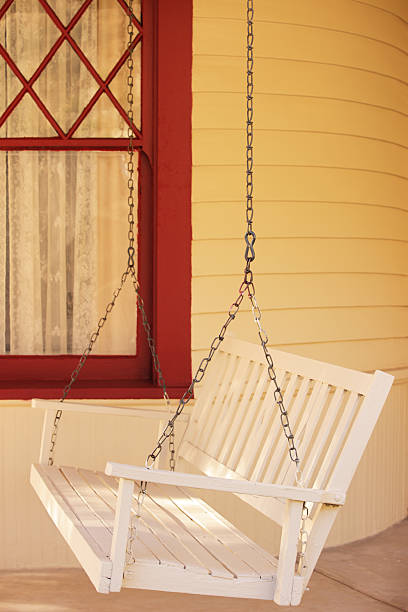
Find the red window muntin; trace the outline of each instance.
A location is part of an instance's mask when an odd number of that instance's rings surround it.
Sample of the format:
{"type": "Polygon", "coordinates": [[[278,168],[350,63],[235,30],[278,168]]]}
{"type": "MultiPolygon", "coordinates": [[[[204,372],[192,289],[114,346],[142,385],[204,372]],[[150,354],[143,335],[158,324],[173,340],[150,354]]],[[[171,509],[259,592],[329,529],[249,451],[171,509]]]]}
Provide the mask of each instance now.
{"type": "MultiPolygon", "coordinates": [[[[138,214],[138,274],[147,313],[150,319],[163,372],[165,376],[170,397],[179,397],[191,380],[191,338],[190,334],[191,296],[191,69],[192,55],[192,0],[178,0],[177,7],[165,0],[142,0],[142,24],[135,22],[135,44],[142,44],[141,132],[135,128],[134,148],[139,151],[140,187],[138,214]]],[[[75,131],[101,95],[105,92],[127,123],[127,115],[109,89],[109,84],[127,59],[127,50],[105,79],[101,78],[69,34],[92,0],[86,0],[68,25],[64,26],[45,0],[38,0],[62,33],[29,81],[25,78],[1,44],[0,53],[24,87],[0,117],[0,128],[25,94],[30,95],[59,135],[49,138],[0,138],[0,150],[127,150],[128,140],[121,138],[75,138],[75,131]],[[99,88],[67,133],[63,131],[32,88],[34,83],[65,39],[95,77],[99,88]]],[[[91,355],[70,393],[70,398],[153,398],[162,396],[158,386],[140,317],[138,316],[136,356],[115,356],[91,355]]],[[[34,396],[57,398],[79,359],[78,355],[45,356],[1,355],[0,360],[0,399],[28,399],[34,396]]],[[[1,19],[14,0],[7,0],[0,10],[1,19]]],[[[126,10],[125,0],[115,0],[126,10]]]]}

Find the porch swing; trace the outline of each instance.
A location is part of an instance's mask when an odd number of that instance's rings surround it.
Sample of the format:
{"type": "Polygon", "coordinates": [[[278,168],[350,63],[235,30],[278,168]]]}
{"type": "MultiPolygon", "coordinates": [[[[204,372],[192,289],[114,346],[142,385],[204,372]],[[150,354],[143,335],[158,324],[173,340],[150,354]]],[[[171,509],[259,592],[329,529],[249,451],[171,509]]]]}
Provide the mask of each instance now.
{"type": "Polygon", "coordinates": [[[135,270],[134,226],[132,49],[133,11],[129,0],[129,94],[129,161],[129,230],[128,263],[119,285],[58,402],[34,399],[33,406],[45,411],[39,462],[31,467],[31,484],[97,590],[102,593],[119,591],[124,587],[270,600],[282,605],[299,605],[312,573],[390,389],[393,377],[379,370],[371,375],[275,350],[270,352],[255,294],[254,279],[251,265],[255,258],[253,188],[253,0],[247,0],[247,106],[245,266],[243,280],[225,322],[199,366],[192,381],[169,419],[170,403],[135,270]],[[54,465],[54,452],[62,410],[122,416],[152,417],[148,411],[73,403],[65,401],[128,278],[132,282],[158,379],[169,410],[153,413],[168,422],[143,467],[108,462],[104,473],[81,468],[54,465]],[[279,557],[275,557],[251,540],[200,498],[195,489],[229,492],[282,527],[279,557]],[[227,336],[228,328],[237,315],[245,295],[249,299],[260,343],[252,344],[227,336]],[[174,427],[177,420],[188,424],[176,455],[192,467],[190,473],[175,471],[174,427]],[[192,400],[197,383],[203,383],[189,418],[182,410],[192,400]],[[164,449],[168,443],[169,470],[163,469],[164,449]]]}

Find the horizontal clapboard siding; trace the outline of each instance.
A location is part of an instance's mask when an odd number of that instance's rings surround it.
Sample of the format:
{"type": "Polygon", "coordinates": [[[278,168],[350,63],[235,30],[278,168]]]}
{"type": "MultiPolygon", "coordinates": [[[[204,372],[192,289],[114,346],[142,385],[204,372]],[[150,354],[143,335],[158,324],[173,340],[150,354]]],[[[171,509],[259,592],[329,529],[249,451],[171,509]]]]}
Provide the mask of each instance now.
{"type": "MultiPolygon", "coordinates": [[[[375,466],[375,479],[366,460],[358,473],[349,504],[337,522],[330,544],[370,535],[406,515],[406,447],[389,445],[391,426],[406,431],[408,360],[408,197],[408,82],[408,4],[403,0],[275,0],[255,0],[254,196],[256,244],[255,279],[257,299],[264,313],[262,321],[273,346],[306,356],[366,371],[377,369],[392,370],[397,379],[397,387],[390,397],[384,417],[367,452],[375,466]],[[401,463],[391,489],[386,471],[401,463]]],[[[192,366],[196,368],[224,320],[226,312],[236,297],[244,266],[245,198],[245,3],[232,0],[195,0],[193,52],[193,153],[192,216],[193,223],[192,336],[192,366]]],[[[253,342],[258,336],[245,300],[240,315],[230,328],[233,334],[253,342]]],[[[251,533],[261,541],[268,526],[254,526],[251,533]]]]}

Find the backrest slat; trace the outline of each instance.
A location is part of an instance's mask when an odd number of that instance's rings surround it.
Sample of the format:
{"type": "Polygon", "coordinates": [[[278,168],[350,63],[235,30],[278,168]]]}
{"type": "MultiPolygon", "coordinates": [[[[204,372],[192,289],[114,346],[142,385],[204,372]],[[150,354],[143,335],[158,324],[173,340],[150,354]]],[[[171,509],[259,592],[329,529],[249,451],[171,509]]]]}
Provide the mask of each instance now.
{"type": "Polygon", "coordinates": [[[247,461],[246,456],[247,450],[246,446],[250,439],[250,433],[252,428],[252,424],[256,414],[256,409],[261,397],[267,386],[267,382],[266,378],[263,374],[263,366],[258,363],[254,363],[254,367],[251,376],[251,381],[250,385],[252,392],[249,396],[245,407],[245,411],[242,417],[241,423],[228,463],[230,469],[235,470],[243,477],[245,477],[247,461]],[[255,380],[255,385],[253,388],[252,380],[253,376],[255,380]]]}
{"type": "Polygon", "coordinates": [[[348,397],[346,404],[340,419],[339,424],[333,435],[329,446],[324,457],[323,462],[318,475],[315,481],[315,487],[320,488],[326,487],[330,475],[337,460],[345,439],[355,415],[356,408],[361,396],[354,392],[351,392],[348,397]]]}
{"type": "MultiPolygon", "coordinates": [[[[274,385],[269,381],[263,347],[226,337],[213,359],[194,408],[184,440],[180,447],[180,456],[187,460],[196,457],[199,462],[199,469],[209,474],[216,472],[257,481],[291,485],[295,484],[296,466],[289,458],[287,441],[282,430],[279,408],[274,399],[274,385]]],[[[335,488],[345,493],[389,391],[393,377],[381,372],[370,375],[279,351],[271,350],[276,372],[301,462],[302,474],[305,486],[319,488],[335,488]]],[[[268,515],[276,514],[276,520],[282,520],[279,504],[269,506],[268,515]]]]}
{"type": "MultiPolygon", "coordinates": [[[[240,469],[246,478],[251,478],[252,467],[256,461],[259,450],[262,446],[262,441],[268,429],[270,432],[273,428],[272,420],[273,414],[271,414],[270,407],[273,402],[273,387],[267,381],[265,374],[265,367],[262,374],[266,381],[265,392],[259,402],[253,418],[251,430],[247,439],[240,462],[240,469]]],[[[283,382],[284,372],[278,370],[277,375],[277,381],[280,386],[283,382]]]]}
{"type": "Polygon", "coordinates": [[[256,417],[257,410],[262,398],[266,393],[268,389],[268,383],[263,371],[264,369],[261,364],[258,364],[259,370],[259,379],[254,393],[250,403],[242,425],[242,434],[240,437],[240,443],[242,446],[242,451],[239,457],[236,469],[239,474],[246,478],[247,476],[247,467],[250,460],[249,456],[252,452],[251,438],[250,433],[252,429],[253,422],[256,417]]]}
{"type": "Polygon", "coordinates": [[[225,438],[233,422],[235,412],[243,389],[250,363],[249,361],[239,356],[238,364],[233,378],[231,381],[223,402],[219,409],[219,412],[215,427],[207,444],[208,454],[218,459],[219,452],[225,438]]]}
{"type": "MultiPolygon", "coordinates": [[[[206,448],[214,427],[224,400],[225,395],[230,385],[234,375],[237,361],[237,356],[227,354],[222,378],[220,383],[213,395],[214,399],[213,404],[207,407],[207,409],[203,409],[202,428],[197,433],[196,446],[200,448],[206,448]]],[[[214,361],[212,365],[212,369],[218,368],[222,351],[214,361]]],[[[193,416],[201,411],[200,397],[197,402],[197,407],[194,411],[193,416]]]]}
{"type": "MultiPolygon", "coordinates": [[[[265,471],[266,467],[273,461],[272,453],[275,451],[277,457],[281,450],[276,447],[279,445],[287,449],[287,442],[282,438],[278,439],[277,445],[273,446],[272,441],[272,437],[268,436],[266,443],[260,450],[257,462],[250,478],[256,481],[261,481],[261,476],[265,471]]],[[[303,378],[294,400],[290,414],[291,414],[291,422],[297,423],[306,396],[309,390],[310,384],[309,379],[303,378]]],[[[275,409],[276,417],[279,418],[278,412],[275,409]]],[[[275,468],[277,472],[278,467],[275,468]]]]}
{"type": "Polygon", "coordinates": [[[231,457],[231,453],[236,454],[238,445],[237,440],[240,434],[245,415],[248,409],[249,398],[254,395],[260,372],[260,368],[259,364],[252,363],[252,366],[249,375],[248,381],[245,385],[244,391],[238,402],[237,408],[233,412],[233,419],[217,457],[217,460],[230,468],[234,461],[234,457],[231,457]]]}
{"type": "Polygon", "coordinates": [[[337,417],[345,392],[343,388],[338,388],[330,395],[326,412],[321,421],[320,425],[314,432],[312,442],[311,450],[301,457],[301,462],[300,467],[302,474],[302,480],[307,487],[313,487],[313,474],[318,467],[322,457],[324,449],[337,417]]]}

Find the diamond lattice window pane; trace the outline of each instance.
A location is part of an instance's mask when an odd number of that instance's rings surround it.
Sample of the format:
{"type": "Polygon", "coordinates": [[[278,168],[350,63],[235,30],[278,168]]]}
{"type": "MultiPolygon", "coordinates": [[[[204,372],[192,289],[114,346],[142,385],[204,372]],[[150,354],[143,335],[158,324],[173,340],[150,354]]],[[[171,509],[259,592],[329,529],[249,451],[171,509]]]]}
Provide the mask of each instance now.
{"type": "Polygon", "coordinates": [[[52,126],[29,94],[25,94],[23,98],[0,129],[0,137],[51,137],[57,135],[52,126]]]}
{"type": "Polygon", "coordinates": [[[8,66],[4,60],[0,57],[0,117],[8,106],[15,98],[22,88],[22,83],[16,76],[8,66]]]}
{"type": "Polygon", "coordinates": [[[63,130],[67,132],[85,106],[98,88],[96,81],[70,45],[65,41],[34,85],[34,89],[40,97],[63,130]]]}
{"type": "Polygon", "coordinates": [[[1,42],[26,79],[30,78],[59,36],[59,31],[45,11],[38,0],[15,0],[11,5],[1,20],[2,28],[2,35],[1,42]]]}
{"type": "MultiPolygon", "coordinates": [[[[84,3],[84,0],[48,0],[48,3],[58,17],[64,25],[68,25],[72,19],[79,10],[84,3]]],[[[96,4],[96,2],[93,3],[96,4]]]]}
{"type": "MultiPolygon", "coordinates": [[[[134,116],[134,121],[137,128],[141,129],[141,56],[141,47],[139,43],[133,52],[134,64],[134,70],[133,74],[134,78],[134,88],[133,86],[134,102],[133,108],[134,116]]],[[[127,95],[128,93],[128,86],[127,82],[128,70],[126,62],[109,85],[109,88],[115,96],[123,108],[127,111],[128,107],[127,95]]]]}
{"type": "Polygon", "coordinates": [[[128,131],[128,125],[118,111],[114,106],[106,94],[102,94],[92,109],[75,132],[73,137],[85,137],[91,134],[95,137],[103,137],[122,138],[127,137],[128,131]]]}
{"type": "Polygon", "coordinates": [[[94,48],[97,42],[98,50],[92,63],[100,76],[105,79],[114,66],[126,50],[128,42],[128,35],[127,30],[128,18],[125,12],[118,2],[110,0],[99,0],[98,4],[92,3],[87,10],[84,16],[72,30],[72,36],[84,52],[87,57],[91,57],[94,52],[94,48]],[[81,22],[84,18],[88,19],[89,25],[89,30],[86,37],[83,35],[81,22]]]}

